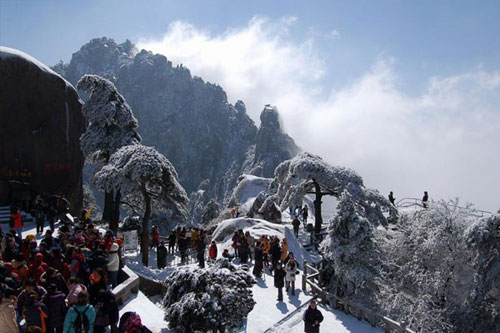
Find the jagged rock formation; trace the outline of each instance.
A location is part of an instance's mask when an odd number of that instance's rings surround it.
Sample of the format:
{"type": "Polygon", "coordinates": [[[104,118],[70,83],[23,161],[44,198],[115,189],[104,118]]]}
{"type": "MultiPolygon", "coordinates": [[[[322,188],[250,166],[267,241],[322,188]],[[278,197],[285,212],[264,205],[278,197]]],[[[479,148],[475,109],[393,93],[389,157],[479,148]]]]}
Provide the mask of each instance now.
{"type": "Polygon", "coordinates": [[[0,46],[0,183],[25,187],[17,191],[11,186],[0,186],[5,197],[0,199],[0,204],[9,204],[12,199],[31,199],[39,193],[64,194],[70,200],[73,213],[78,214],[83,200],[82,179],[83,156],[81,152],[79,139],[85,128],[85,122],[81,112],[81,102],[74,88],[60,76],[37,60],[22,52],[0,46]]]}
{"type": "Polygon", "coordinates": [[[220,203],[226,203],[241,173],[250,173],[258,176],[271,177],[276,166],[281,162],[294,156],[299,150],[292,139],[282,131],[276,107],[266,106],[261,116],[261,124],[259,129],[247,114],[245,105],[241,100],[233,105],[228,103],[226,94],[220,86],[204,81],[200,78],[191,76],[189,70],[181,65],[175,66],[164,56],[143,50],[138,52],[130,41],[117,45],[112,39],[100,38],[91,41],[74,54],[69,64],[58,63],[54,68],[71,82],[75,83],[83,74],[96,74],[107,78],[114,83],[127,100],[140,124],[138,131],[143,139],[143,144],[153,146],[170,160],[178,172],[180,182],[188,193],[197,191],[202,183],[204,188],[202,195],[194,195],[191,207],[194,221],[198,222],[204,207],[212,197],[220,203]]]}

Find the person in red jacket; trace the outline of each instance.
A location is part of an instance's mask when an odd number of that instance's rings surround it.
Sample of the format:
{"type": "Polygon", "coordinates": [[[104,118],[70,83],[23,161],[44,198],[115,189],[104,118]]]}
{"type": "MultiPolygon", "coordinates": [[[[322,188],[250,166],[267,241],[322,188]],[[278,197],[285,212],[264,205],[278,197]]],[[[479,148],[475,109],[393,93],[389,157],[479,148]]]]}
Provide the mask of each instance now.
{"type": "Polygon", "coordinates": [[[214,242],[216,241],[212,241],[209,250],[209,255],[210,259],[215,260],[216,260],[217,256],[217,252],[218,252],[216,243],[214,242]]]}
{"type": "Polygon", "coordinates": [[[151,247],[158,247],[159,243],[159,239],[160,233],[159,235],[158,229],[155,225],[152,229],[152,238],[151,247]]]}
{"type": "Polygon", "coordinates": [[[23,224],[22,219],[21,210],[18,209],[16,213],[12,214],[11,219],[12,217],[13,223],[10,229],[11,230],[13,230],[17,233],[19,238],[22,239],[22,232],[23,224]]]}
{"type": "Polygon", "coordinates": [[[40,283],[40,279],[41,275],[45,272],[48,266],[47,265],[43,260],[43,254],[39,253],[37,253],[34,258],[33,262],[30,266],[29,264],[28,274],[30,278],[34,280],[37,284],[40,283]]]}

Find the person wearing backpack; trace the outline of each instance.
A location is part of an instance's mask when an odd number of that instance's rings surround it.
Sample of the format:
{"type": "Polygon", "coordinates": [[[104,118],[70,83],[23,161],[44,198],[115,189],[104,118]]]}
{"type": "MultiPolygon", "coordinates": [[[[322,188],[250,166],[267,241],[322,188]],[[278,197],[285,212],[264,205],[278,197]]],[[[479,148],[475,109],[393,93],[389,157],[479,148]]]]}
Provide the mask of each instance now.
{"type": "Polygon", "coordinates": [[[106,327],[110,326],[113,333],[117,331],[117,325],[119,318],[119,308],[117,303],[115,299],[115,295],[110,291],[104,289],[100,289],[98,293],[97,300],[97,304],[95,305],[96,313],[96,319],[94,325],[94,332],[97,333],[105,332],[106,327]]]}
{"type": "Polygon", "coordinates": [[[88,303],[88,294],[85,292],[80,292],[77,297],[77,301],[75,306],[71,307],[67,313],[64,322],[64,326],[63,333],[93,333],[93,329],[95,321],[96,316],[96,312],[93,306],[88,303]]]}

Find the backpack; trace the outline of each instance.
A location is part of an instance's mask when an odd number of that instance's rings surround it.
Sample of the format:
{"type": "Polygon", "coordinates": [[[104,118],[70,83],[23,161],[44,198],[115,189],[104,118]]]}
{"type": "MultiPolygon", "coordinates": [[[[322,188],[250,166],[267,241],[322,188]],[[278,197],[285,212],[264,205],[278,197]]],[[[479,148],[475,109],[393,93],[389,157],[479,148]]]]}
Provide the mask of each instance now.
{"type": "Polygon", "coordinates": [[[86,315],[87,310],[89,309],[89,305],[87,305],[83,312],[81,312],[77,310],[76,306],[73,308],[77,314],[77,317],[74,322],[73,325],[75,333],[88,333],[90,328],[88,317],[86,315]]]}

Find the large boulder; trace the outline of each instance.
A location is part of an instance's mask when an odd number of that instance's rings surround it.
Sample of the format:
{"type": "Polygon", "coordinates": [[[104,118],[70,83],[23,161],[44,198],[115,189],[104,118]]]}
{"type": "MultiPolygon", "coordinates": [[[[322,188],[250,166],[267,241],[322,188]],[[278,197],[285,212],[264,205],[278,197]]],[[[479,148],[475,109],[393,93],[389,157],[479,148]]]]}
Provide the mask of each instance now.
{"type": "Polygon", "coordinates": [[[0,46],[0,183],[0,187],[7,190],[0,198],[0,205],[10,203],[13,199],[30,200],[39,193],[64,194],[70,201],[75,214],[81,207],[83,195],[82,186],[82,170],[84,158],[81,152],[79,139],[85,128],[85,122],[81,112],[82,103],[72,85],[39,61],[20,51],[0,46]]]}

